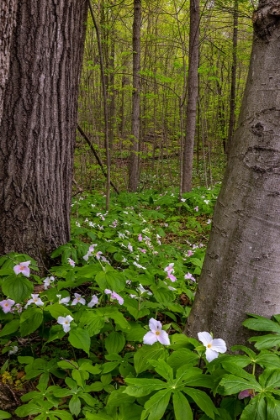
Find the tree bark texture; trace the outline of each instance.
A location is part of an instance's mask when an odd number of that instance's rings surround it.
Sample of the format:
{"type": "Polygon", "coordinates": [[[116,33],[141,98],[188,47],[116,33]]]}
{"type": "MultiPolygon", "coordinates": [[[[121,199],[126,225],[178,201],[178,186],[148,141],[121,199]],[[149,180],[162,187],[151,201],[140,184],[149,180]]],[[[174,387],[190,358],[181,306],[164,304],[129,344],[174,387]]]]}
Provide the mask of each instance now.
{"type": "Polygon", "coordinates": [[[6,84],[8,79],[10,64],[10,56],[13,30],[15,26],[16,22],[16,13],[18,0],[2,0],[0,3],[0,125],[1,123],[3,109],[4,95],[6,84]]]}
{"type": "Polygon", "coordinates": [[[254,15],[254,37],[250,68],[237,130],[229,152],[229,160],[221,191],[216,205],[211,236],[194,304],[185,331],[192,336],[196,336],[197,332],[206,330],[226,340],[229,345],[245,343],[248,331],[240,325],[246,317],[246,313],[253,313],[268,317],[280,313],[280,196],[280,49],[279,41],[280,33],[280,1],[263,1],[254,15]]]}
{"type": "Polygon", "coordinates": [[[198,77],[199,55],[199,36],[200,14],[199,0],[190,0],[190,27],[189,50],[189,59],[188,82],[188,92],[186,118],[186,134],[183,149],[182,176],[182,192],[191,191],[192,185],[193,153],[196,127],[196,117],[198,94],[198,77]]]}
{"type": "Polygon", "coordinates": [[[134,10],[133,33],[133,82],[132,105],[132,144],[129,167],[129,191],[136,191],[138,186],[139,176],[139,154],[140,146],[139,148],[140,134],[140,95],[141,81],[139,71],[140,73],[141,43],[141,0],[134,0],[134,10]]]}
{"type": "Polygon", "coordinates": [[[76,127],[78,87],[84,41],[87,4],[86,0],[39,0],[19,0],[11,50],[10,70],[5,90],[3,118],[0,127],[0,255],[13,251],[27,253],[45,265],[49,255],[56,247],[68,241],[70,237],[69,215],[70,211],[74,145],[76,127]]]}

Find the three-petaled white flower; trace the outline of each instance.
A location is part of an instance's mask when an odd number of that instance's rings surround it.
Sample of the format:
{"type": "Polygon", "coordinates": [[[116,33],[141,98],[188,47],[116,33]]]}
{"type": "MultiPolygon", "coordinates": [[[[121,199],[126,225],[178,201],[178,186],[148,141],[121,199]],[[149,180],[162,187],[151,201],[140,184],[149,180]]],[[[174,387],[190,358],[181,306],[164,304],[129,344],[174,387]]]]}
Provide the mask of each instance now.
{"type": "Polygon", "coordinates": [[[73,267],[75,267],[75,261],[70,258],[68,258],[68,263],[73,267]]]}
{"type": "Polygon", "coordinates": [[[93,295],[90,302],[86,305],[91,308],[99,303],[98,298],[96,295],[93,295]]]}
{"type": "Polygon", "coordinates": [[[77,305],[79,303],[83,305],[87,304],[86,303],[85,299],[79,294],[78,293],[74,293],[75,298],[74,299],[72,302],[72,305],[77,305]]]}
{"type": "Polygon", "coordinates": [[[149,322],[149,326],[150,330],[148,333],[147,332],[143,338],[144,345],[145,344],[151,345],[158,341],[159,342],[164,345],[170,345],[170,341],[168,335],[166,331],[162,330],[162,323],[153,318],[151,318],[149,322]]]}
{"type": "Polygon", "coordinates": [[[26,309],[30,304],[34,303],[37,306],[43,306],[44,304],[42,300],[38,296],[40,295],[38,294],[31,294],[32,299],[29,299],[26,304],[25,307],[26,309]]]}
{"type": "Polygon", "coordinates": [[[210,362],[215,359],[217,358],[219,353],[225,353],[227,350],[226,344],[224,340],[222,339],[213,339],[213,337],[207,332],[199,332],[198,334],[198,338],[203,344],[206,348],[206,358],[208,362],[210,362]]]}
{"type": "Polygon", "coordinates": [[[0,306],[1,306],[4,313],[8,313],[12,311],[12,307],[15,303],[15,301],[11,299],[8,299],[4,300],[0,302],[0,306]]]}
{"type": "Polygon", "coordinates": [[[71,328],[70,324],[73,319],[74,318],[70,315],[68,315],[65,317],[59,316],[57,320],[58,324],[61,324],[65,333],[69,332],[71,328]]]}
{"type": "Polygon", "coordinates": [[[25,261],[27,262],[22,262],[17,265],[14,266],[13,269],[16,275],[20,274],[20,273],[27,277],[31,276],[30,275],[30,270],[29,266],[31,262],[32,261],[25,261]]]}
{"type": "Polygon", "coordinates": [[[60,293],[59,295],[55,295],[58,297],[59,301],[58,303],[61,304],[66,304],[64,305],[68,306],[70,299],[69,295],[68,297],[61,298],[61,297],[60,293]]]}

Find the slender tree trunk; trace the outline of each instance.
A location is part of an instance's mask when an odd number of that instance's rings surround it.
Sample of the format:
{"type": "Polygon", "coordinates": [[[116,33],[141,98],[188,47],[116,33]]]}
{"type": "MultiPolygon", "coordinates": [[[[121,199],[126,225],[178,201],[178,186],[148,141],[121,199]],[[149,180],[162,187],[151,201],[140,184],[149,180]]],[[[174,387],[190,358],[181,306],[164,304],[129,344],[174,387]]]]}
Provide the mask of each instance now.
{"type": "Polygon", "coordinates": [[[226,147],[226,154],[229,148],[232,141],[233,134],[235,127],[235,111],[236,105],[235,107],[236,97],[236,81],[237,59],[237,54],[238,32],[238,0],[234,0],[233,23],[233,30],[232,49],[233,47],[232,53],[232,57],[231,80],[230,100],[229,121],[229,125],[227,142],[226,147]]]}
{"type": "Polygon", "coordinates": [[[0,4],[0,125],[1,123],[3,109],[5,88],[8,80],[10,64],[11,45],[12,41],[13,30],[16,24],[16,13],[18,2],[18,0],[2,0],[0,4]]]}
{"type": "Polygon", "coordinates": [[[138,186],[139,176],[139,154],[140,146],[139,148],[140,136],[140,88],[141,82],[139,73],[140,71],[140,63],[141,41],[141,0],[134,0],[134,11],[133,34],[133,83],[132,106],[132,145],[129,166],[129,185],[128,187],[130,191],[136,191],[138,186]]]}
{"type": "Polygon", "coordinates": [[[189,317],[186,332],[194,337],[198,331],[213,331],[214,336],[224,338],[229,345],[244,343],[248,332],[240,325],[249,312],[269,317],[280,312],[280,241],[280,136],[279,132],[280,122],[280,61],[279,48],[280,26],[280,7],[275,5],[275,1],[262,1],[253,18],[255,30],[250,68],[238,125],[229,153],[228,166],[215,211],[211,236],[193,308],[189,317]]]}
{"type": "Polygon", "coordinates": [[[87,6],[84,0],[61,0],[55,3],[48,0],[20,0],[18,6],[11,50],[11,64],[4,97],[4,108],[0,131],[0,255],[13,251],[26,253],[37,259],[42,266],[46,265],[50,254],[56,247],[68,241],[70,237],[70,225],[69,221],[73,167],[73,157],[76,127],[78,87],[83,49],[87,6]]]}
{"type": "Polygon", "coordinates": [[[196,124],[197,103],[198,95],[198,77],[199,55],[199,35],[200,15],[199,0],[190,0],[190,26],[189,49],[189,59],[188,82],[188,95],[187,104],[186,127],[186,135],[184,143],[183,154],[182,180],[181,184],[182,186],[182,192],[190,191],[192,187],[192,179],[193,157],[194,144],[196,124]]]}

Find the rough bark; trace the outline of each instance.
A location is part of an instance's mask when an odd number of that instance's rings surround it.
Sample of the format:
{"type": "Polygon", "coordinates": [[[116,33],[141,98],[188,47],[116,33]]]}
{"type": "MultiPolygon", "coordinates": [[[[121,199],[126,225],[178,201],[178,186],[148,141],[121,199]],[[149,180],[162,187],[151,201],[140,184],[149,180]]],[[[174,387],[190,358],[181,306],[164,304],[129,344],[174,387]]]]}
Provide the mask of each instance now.
{"type": "Polygon", "coordinates": [[[268,317],[280,312],[280,241],[280,133],[279,129],[280,113],[280,54],[279,48],[280,26],[280,8],[275,6],[276,2],[268,1],[262,3],[254,16],[255,33],[249,73],[237,130],[229,155],[229,162],[215,211],[210,241],[194,304],[185,331],[192,336],[203,330],[214,332],[214,336],[224,338],[229,345],[244,343],[248,333],[241,325],[247,313],[254,313],[268,317]]]}
{"type": "Polygon", "coordinates": [[[140,91],[141,81],[139,72],[140,70],[141,32],[141,0],[134,0],[134,10],[133,33],[133,83],[132,106],[132,144],[129,167],[129,191],[136,191],[138,186],[139,174],[139,154],[140,146],[139,148],[140,134],[140,91]]]}
{"type": "Polygon", "coordinates": [[[78,87],[85,31],[87,4],[85,0],[35,1],[31,0],[21,0],[18,4],[16,22],[11,49],[11,63],[9,75],[5,90],[3,118],[0,127],[0,255],[13,251],[26,253],[37,259],[43,267],[46,263],[50,252],[58,246],[68,241],[70,233],[69,218],[71,199],[73,156],[76,126],[78,87]]]}
{"type": "Polygon", "coordinates": [[[186,117],[186,134],[183,149],[182,175],[181,188],[182,192],[191,191],[192,185],[193,154],[196,126],[196,115],[198,95],[198,77],[199,55],[199,35],[200,15],[199,0],[190,0],[190,27],[189,50],[189,59],[188,82],[188,93],[186,117]]]}
{"type": "Polygon", "coordinates": [[[0,124],[1,122],[3,109],[4,97],[5,89],[8,78],[10,65],[10,55],[12,39],[13,31],[16,24],[16,12],[17,8],[18,0],[2,0],[0,3],[0,124]]]}

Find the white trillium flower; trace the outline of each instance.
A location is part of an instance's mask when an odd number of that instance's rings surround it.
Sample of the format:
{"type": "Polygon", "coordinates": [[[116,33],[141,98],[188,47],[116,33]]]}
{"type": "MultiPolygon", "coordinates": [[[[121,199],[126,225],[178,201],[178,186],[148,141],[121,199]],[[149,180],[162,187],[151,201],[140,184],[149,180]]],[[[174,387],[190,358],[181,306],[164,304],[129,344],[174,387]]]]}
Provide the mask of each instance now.
{"type": "Polygon", "coordinates": [[[68,306],[70,299],[70,297],[69,296],[64,298],[61,298],[61,295],[55,295],[58,297],[59,301],[58,303],[61,304],[66,304],[64,305],[68,306]]]}
{"type": "Polygon", "coordinates": [[[8,355],[12,355],[17,353],[18,351],[18,346],[13,346],[9,352],[8,351],[8,355]]]}
{"type": "Polygon", "coordinates": [[[86,305],[91,308],[99,303],[98,298],[96,295],[93,295],[90,302],[86,305]]]}
{"type": "Polygon", "coordinates": [[[224,340],[222,339],[213,339],[213,338],[210,333],[206,332],[199,332],[198,334],[198,338],[203,344],[206,348],[206,358],[208,362],[210,362],[215,359],[217,358],[219,353],[225,353],[227,350],[226,344],[224,340]]]}
{"type": "Polygon", "coordinates": [[[71,328],[70,325],[70,324],[73,319],[73,317],[69,315],[68,315],[65,317],[59,316],[57,320],[58,324],[61,324],[63,328],[64,332],[69,332],[71,328]]]}
{"type": "Polygon", "coordinates": [[[20,274],[20,273],[27,277],[31,276],[30,275],[30,270],[29,266],[31,263],[31,261],[27,261],[25,262],[21,262],[17,265],[14,266],[13,269],[16,275],[20,274]]]}
{"type": "Polygon", "coordinates": [[[32,297],[33,298],[28,300],[26,305],[25,306],[26,309],[30,304],[34,303],[37,306],[43,306],[44,304],[42,300],[38,296],[40,295],[38,294],[31,294],[32,297]]]}
{"type": "Polygon", "coordinates": [[[83,305],[87,304],[86,303],[85,299],[79,294],[78,293],[74,293],[75,298],[72,302],[72,305],[77,305],[79,303],[83,305]]]}
{"type": "Polygon", "coordinates": [[[168,335],[166,331],[162,330],[162,322],[158,321],[153,318],[151,318],[149,322],[149,326],[150,330],[148,333],[147,332],[143,338],[144,345],[145,344],[151,345],[158,341],[159,342],[164,345],[170,345],[170,341],[168,335]]]}

